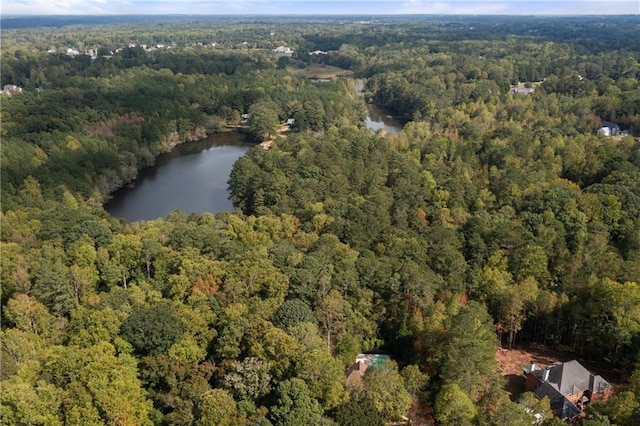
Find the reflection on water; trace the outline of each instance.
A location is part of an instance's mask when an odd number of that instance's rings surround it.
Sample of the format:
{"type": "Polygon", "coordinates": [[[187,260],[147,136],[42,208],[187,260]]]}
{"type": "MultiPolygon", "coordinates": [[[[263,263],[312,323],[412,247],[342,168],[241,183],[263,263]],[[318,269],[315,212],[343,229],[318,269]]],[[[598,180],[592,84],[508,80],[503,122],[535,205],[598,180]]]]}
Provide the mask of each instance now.
{"type": "Polygon", "coordinates": [[[232,210],[233,206],[228,197],[227,184],[233,163],[252,145],[244,142],[244,137],[237,133],[221,133],[200,141],[183,144],[175,148],[172,152],[160,156],[154,166],[141,171],[133,187],[124,188],[113,194],[113,198],[105,205],[105,209],[113,216],[133,221],[140,220],[150,220],[165,216],[173,210],[182,210],[188,213],[197,212],[208,212],[215,213],[226,210],[232,210]]]}
{"type": "MultiPolygon", "coordinates": [[[[403,129],[403,122],[398,119],[393,117],[376,105],[371,103],[366,103],[367,115],[365,122],[366,127],[375,131],[382,129],[389,133],[397,134],[403,129]]],[[[364,79],[355,79],[354,82],[355,89],[359,92],[364,92],[365,88],[365,83],[364,79]]]]}
{"type": "Polygon", "coordinates": [[[385,111],[373,104],[367,104],[367,110],[368,114],[365,123],[367,128],[377,131],[378,130],[383,129],[389,133],[398,134],[404,125],[397,119],[388,115],[385,111]]]}

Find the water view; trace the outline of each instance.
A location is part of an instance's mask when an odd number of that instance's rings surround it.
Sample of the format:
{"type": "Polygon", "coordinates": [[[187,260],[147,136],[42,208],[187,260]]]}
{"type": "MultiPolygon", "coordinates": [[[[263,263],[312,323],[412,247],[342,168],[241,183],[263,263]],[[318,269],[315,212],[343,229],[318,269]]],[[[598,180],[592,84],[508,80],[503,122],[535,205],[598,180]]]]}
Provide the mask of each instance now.
{"type": "Polygon", "coordinates": [[[236,133],[220,133],[200,141],[180,145],[171,152],[160,156],[154,166],[141,171],[133,186],[123,188],[113,194],[113,198],[105,205],[105,209],[113,216],[131,221],[156,219],[162,217],[175,210],[182,210],[188,213],[199,212],[216,212],[233,209],[227,189],[227,182],[234,162],[245,153],[252,144],[246,143],[243,135],[236,133]]]}
{"type": "MultiPolygon", "coordinates": [[[[182,210],[188,213],[214,212],[233,210],[233,206],[229,198],[227,183],[234,162],[243,155],[252,144],[245,142],[242,134],[230,132],[217,134],[201,141],[188,143],[179,146],[169,153],[160,156],[154,166],[140,171],[139,175],[132,186],[123,188],[114,193],[112,199],[105,205],[105,209],[113,216],[131,221],[150,220],[165,216],[175,210],[182,210]]],[[[397,134],[402,128],[401,122],[390,116],[373,104],[367,104],[368,115],[366,119],[366,127],[376,131],[382,129],[388,132],[397,134]]]]}
{"type": "Polygon", "coordinates": [[[365,123],[367,128],[371,129],[376,131],[382,129],[389,133],[397,134],[402,130],[403,125],[399,119],[391,116],[385,111],[373,104],[369,103],[368,102],[367,107],[368,114],[365,123]]]}

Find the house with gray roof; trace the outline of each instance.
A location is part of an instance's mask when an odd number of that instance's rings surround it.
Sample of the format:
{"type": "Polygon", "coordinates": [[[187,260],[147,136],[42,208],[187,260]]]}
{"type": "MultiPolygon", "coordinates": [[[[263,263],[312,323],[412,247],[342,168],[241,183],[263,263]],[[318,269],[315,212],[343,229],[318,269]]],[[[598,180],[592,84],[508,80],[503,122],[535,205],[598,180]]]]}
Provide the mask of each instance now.
{"type": "Polygon", "coordinates": [[[563,363],[556,363],[546,368],[541,368],[534,363],[523,370],[526,379],[525,390],[533,392],[539,399],[548,397],[551,403],[551,409],[558,418],[569,420],[581,416],[586,405],[594,402],[608,400],[612,387],[606,380],[599,375],[594,375],[575,360],[563,363]]]}
{"type": "Polygon", "coordinates": [[[607,121],[603,121],[602,126],[597,132],[597,134],[607,136],[615,136],[622,132],[619,125],[615,123],[607,121]]]}

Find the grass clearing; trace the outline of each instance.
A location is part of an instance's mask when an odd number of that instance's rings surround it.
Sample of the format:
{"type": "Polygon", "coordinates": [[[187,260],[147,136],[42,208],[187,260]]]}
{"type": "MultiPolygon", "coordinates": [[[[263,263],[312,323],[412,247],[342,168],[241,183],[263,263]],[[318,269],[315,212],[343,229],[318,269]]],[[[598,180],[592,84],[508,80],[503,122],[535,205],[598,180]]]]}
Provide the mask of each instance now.
{"type": "Polygon", "coordinates": [[[321,64],[310,64],[304,68],[297,68],[293,66],[287,67],[287,71],[301,76],[305,78],[332,79],[345,75],[345,73],[350,73],[350,71],[345,70],[341,68],[329,65],[321,64]]]}

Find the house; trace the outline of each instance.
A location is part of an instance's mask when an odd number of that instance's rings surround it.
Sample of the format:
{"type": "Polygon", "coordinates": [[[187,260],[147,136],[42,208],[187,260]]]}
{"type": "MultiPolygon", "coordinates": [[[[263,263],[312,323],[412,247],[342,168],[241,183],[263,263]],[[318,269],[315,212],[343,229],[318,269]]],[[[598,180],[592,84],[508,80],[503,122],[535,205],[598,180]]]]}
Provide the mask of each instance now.
{"type": "Polygon", "coordinates": [[[362,385],[362,379],[367,369],[371,366],[381,361],[390,359],[389,355],[371,354],[357,354],[355,361],[345,372],[345,383],[348,390],[352,390],[358,388],[362,385]]]}
{"type": "Polygon", "coordinates": [[[22,88],[15,85],[14,85],[9,84],[5,85],[0,93],[4,95],[9,97],[17,93],[18,93],[22,92],[22,88]]]}
{"type": "Polygon", "coordinates": [[[350,390],[356,389],[362,386],[362,380],[366,370],[369,367],[365,363],[358,361],[346,369],[345,376],[345,384],[347,389],[350,390]]]}
{"type": "Polygon", "coordinates": [[[525,390],[533,392],[539,399],[548,397],[550,401],[552,410],[557,417],[566,420],[571,420],[581,415],[586,405],[598,401],[603,401],[609,398],[612,388],[610,384],[599,375],[593,375],[576,360],[563,363],[556,363],[546,368],[540,368],[533,362],[523,370],[526,379],[525,390]]]}
{"type": "Polygon", "coordinates": [[[510,93],[514,94],[525,95],[533,94],[535,89],[531,88],[523,87],[512,86],[510,92],[510,93]]]}
{"type": "Polygon", "coordinates": [[[276,53],[283,54],[292,54],[293,52],[293,50],[291,48],[283,46],[280,46],[274,49],[275,54],[276,53]]]}
{"type": "Polygon", "coordinates": [[[310,51],[309,55],[314,56],[323,55],[327,55],[328,53],[328,52],[320,50],[316,50],[311,52],[310,51]]]}
{"type": "Polygon", "coordinates": [[[615,123],[607,121],[603,121],[602,126],[597,132],[597,134],[607,136],[616,136],[619,132],[620,134],[620,129],[619,125],[615,124],[615,123]]]}

